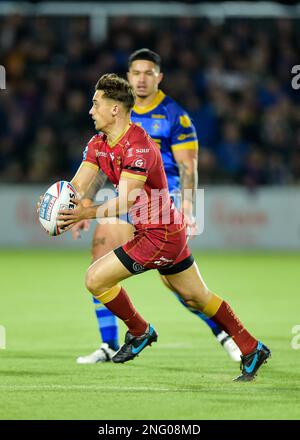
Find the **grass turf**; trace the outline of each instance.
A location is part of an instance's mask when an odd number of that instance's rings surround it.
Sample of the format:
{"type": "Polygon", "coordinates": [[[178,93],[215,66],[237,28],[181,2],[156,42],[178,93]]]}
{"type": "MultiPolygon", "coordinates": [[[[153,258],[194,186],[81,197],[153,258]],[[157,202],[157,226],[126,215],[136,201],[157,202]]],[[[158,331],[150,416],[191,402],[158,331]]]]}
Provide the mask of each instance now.
{"type": "MultiPolygon", "coordinates": [[[[227,254],[205,253],[196,255],[202,273],[210,288],[228,300],[247,327],[251,331],[272,349],[272,359],[260,372],[255,382],[239,384],[231,381],[239,372],[238,365],[231,361],[202,321],[184,309],[173,296],[161,285],[157,274],[153,271],[127,280],[124,284],[140,312],[154,325],[159,333],[158,343],[147,349],[135,360],[123,365],[110,364],[76,365],[76,357],[93,351],[99,344],[97,329],[92,302],[83,285],[84,273],[89,261],[88,252],[19,251],[3,250],[0,254],[1,277],[0,282],[0,324],[6,327],[8,348],[0,351],[0,419],[95,419],[100,420],[127,419],[136,420],[163,419],[172,420],[195,419],[298,419],[300,411],[299,395],[300,363],[300,350],[291,349],[292,328],[299,323],[299,279],[300,255],[278,254],[227,254]]],[[[126,327],[121,324],[120,335],[122,341],[126,327]]]]}

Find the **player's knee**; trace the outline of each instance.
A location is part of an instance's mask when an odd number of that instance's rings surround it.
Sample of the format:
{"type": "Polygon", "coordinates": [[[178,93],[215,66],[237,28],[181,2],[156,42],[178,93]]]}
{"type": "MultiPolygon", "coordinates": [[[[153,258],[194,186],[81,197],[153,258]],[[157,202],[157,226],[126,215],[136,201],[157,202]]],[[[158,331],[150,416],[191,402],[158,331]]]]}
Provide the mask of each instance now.
{"type": "Polygon", "coordinates": [[[185,305],[190,309],[196,309],[200,308],[198,306],[198,302],[193,299],[192,299],[189,298],[184,300],[185,305]]]}
{"type": "Polygon", "coordinates": [[[184,298],[184,301],[186,305],[190,308],[195,309],[203,309],[209,301],[211,294],[207,287],[204,284],[202,287],[197,289],[197,290],[190,292],[189,292],[188,296],[184,298]]]}
{"type": "Polygon", "coordinates": [[[88,291],[93,294],[95,289],[95,280],[93,275],[92,274],[90,270],[89,269],[86,273],[85,280],[85,285],[88,291]]]}
{"type": "Polygon", "coordinates": [[[102,285],[101,280],[96,274],[93,268],[89,268],[86,274],[85,283],[87,290],[94,295],[98,295],[104,291],[106,291],[105,290],[102,285]]]}

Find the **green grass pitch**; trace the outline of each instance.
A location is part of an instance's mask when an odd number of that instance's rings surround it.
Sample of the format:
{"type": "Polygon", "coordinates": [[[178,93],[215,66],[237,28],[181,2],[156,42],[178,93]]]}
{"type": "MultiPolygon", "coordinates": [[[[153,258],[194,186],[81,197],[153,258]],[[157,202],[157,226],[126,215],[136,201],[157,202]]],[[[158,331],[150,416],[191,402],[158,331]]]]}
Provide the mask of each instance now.
{"type": "MultiPolygon", "coordinates": [[[[184,309],[173,296],[161,285],[157,274],[153,271],[132,278],[124,283],[137,307],[147,320],[153,323],[159,333],[158,343],[147,349],[135,360],[123,365],[112,364],[76,365],[76,357],[93,351],[99,343],[96,323],[91,298],[84,288],[84,273],[90,258],[87,251],[25,251],[1,250],[0,255],[1,276],[0,281],[0,324],[7,329],[6,349],[0,350],[0,419],[94,419],[98,420],[129,419],[178,419],[298,419],[300,412],[300,350],[291,349],[292,328],[300,322],[299,272],[300,255],[282,254],[244,254],[198,253],[196,257],[201,271],[210,288],[228,300],[248,329],[272,349],[272,358],[261,370],[255,382],[241,384],[231,382],[238,373],[240,368],[229,359],[202,321],[184,309]]],[[[126,327],[121,324],[120,335],[122,341],[126,327]]]]}

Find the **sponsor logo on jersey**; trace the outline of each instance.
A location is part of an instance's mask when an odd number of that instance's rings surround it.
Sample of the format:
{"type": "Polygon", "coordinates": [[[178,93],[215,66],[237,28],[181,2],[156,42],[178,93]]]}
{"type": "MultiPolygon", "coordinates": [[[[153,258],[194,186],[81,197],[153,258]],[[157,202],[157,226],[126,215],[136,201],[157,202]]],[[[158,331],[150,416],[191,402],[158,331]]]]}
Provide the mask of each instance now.
{"type": "Polygon", "coordinates": [[[184,140],[188,138],[196,138],[196,133],[194,132],[187,134],[181,134],[176,138],[181,141],[182,140],[184,140]]]}
{"type": "Polygon", "coordinates": [[[115,157],[113,151],[112,153],[110,152],[109,154],[112,161],[114,161],[115,157]]]}
{"type": "Polygon", "coordinates": [[[95,153],[96,157],[107,157],[108,155],[106,152],[100,151],[97,149],[95,149],[95,153]]]}
{"type": "Polygon", "coordinates": [[[121,156],[117,156],[116,163],[119,168],[121,164],[122,163],[121,158],[121,156]]]}
{"type": "Polygon", "coordinates": [[[136,149],[136,153],[147,153],[151,150],[149,148],[146,148],[142,149],[136,149]]]}
{"type": "Polygon", "coordinates": [[[134,151],[134,148],[129,148],[127,151],[127,157],[133,157],[134,153],[133,155],[134,151]]]}
{"type": "Polygon", "coordinates": [[[165,115],[159,114],[153,114],[152,113],[151,118],[158,119],[165,119],[166,117],[165,115]]]}
{"type": "Polygon", "coordinates": [[[180,116],[179,120],[181,125],[186,128],[190,127],[191,125],[191,121],[188,115],[185,114],[185,115],[180,116]]]}
{"type": "Polygon", "coordinates": [[[152,129],[155,131],[157,131],[161,128],[161,124],[157,121],[155,121],[152,125],[152,129]]]}
{"type": "Polygon", "coordinates": [[[135,160],[134,165],[135,167],[144,168],[145,168],[146,163],[145,159],[140,158],[140,159],[135,160]]]}

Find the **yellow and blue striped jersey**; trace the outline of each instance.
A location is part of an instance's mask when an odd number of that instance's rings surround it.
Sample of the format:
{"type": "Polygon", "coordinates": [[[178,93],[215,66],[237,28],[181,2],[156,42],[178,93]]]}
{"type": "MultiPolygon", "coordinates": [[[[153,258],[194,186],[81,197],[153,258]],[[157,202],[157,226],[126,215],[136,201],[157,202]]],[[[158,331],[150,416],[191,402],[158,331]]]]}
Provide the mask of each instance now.
{"type": "Polygon", "coordinates": [[[159,90],[151,104],[146,107],[139,107],[135,105],[131,113],[131,120],[136,124],[142,126],[158,145],[161,152],[170,192],[177,192],[180,188],[180,183],[179,170],[173,154],[174,151],[187,149],[198,150],[198,144],[196,130],[188,114],[172,99],[159,90]]]}

